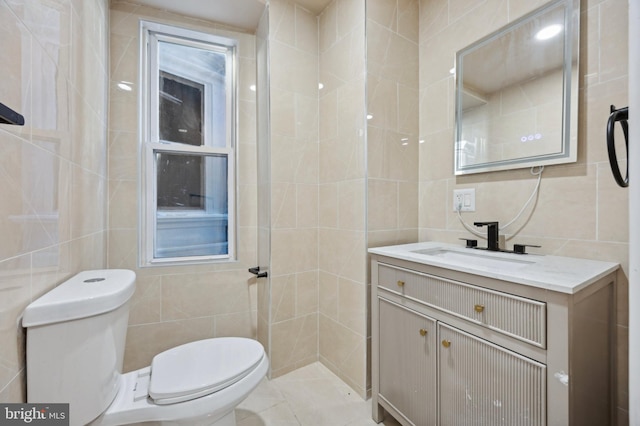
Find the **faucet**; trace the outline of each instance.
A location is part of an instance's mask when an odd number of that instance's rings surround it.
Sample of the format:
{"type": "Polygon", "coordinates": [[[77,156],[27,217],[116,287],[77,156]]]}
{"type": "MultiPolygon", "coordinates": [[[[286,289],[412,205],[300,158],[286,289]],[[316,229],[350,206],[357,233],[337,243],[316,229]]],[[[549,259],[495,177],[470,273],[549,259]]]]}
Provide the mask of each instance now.
{"type": "Polygon", "coordinates": [[[496,221],[492,222],[474,222],[474,225],[480,227],[487,226],[487,250],[492,251],[500,251],[499,244],[499,223],[496,221]]]}

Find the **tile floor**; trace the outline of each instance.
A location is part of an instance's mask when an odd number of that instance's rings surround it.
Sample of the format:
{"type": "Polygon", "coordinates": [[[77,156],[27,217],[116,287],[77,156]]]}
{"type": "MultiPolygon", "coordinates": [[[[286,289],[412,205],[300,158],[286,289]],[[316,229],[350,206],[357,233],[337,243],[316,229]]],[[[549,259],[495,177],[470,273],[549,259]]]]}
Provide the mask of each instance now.
{"type": "MultiPolygon", "coordinates": [[[[314,363],[270,381],[265,379],[258,387],[236,410],[237,426],[372,426],[377,424],[371,419],[371,400],[365,401],[321,363],[314,363]]],[[[389,416],[381,425],[388,426],[396,426],[400,424],[389,416]]]]}

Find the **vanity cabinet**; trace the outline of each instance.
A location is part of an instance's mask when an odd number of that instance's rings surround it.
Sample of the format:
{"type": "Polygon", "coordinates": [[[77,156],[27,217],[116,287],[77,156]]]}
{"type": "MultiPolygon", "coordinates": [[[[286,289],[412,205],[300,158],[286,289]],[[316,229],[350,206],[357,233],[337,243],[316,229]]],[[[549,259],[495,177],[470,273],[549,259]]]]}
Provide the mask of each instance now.
{"type": "MultiPolygon", "coordinates": [[[[497,425],[545,425],[545,365],[443,323],[438,322],[438,336],[442,343],[439,348],[440,413],[440,425],[472,425],[476,424],[497,425]],[[480,418],[482,422],[477,423],[480,418]]],[[[433,422],[416,424],[437,424],[433,422]]]]}
{"type": "Polygon", "coordinates": [[[436,337],[436,320],[398,305],[385,299],[379,299],[379,337],[384,346],[380,352],[380,365],[385,366],[379,370],[379,396],[417,425],[428,425],[436,423],[437,378],[436,373],[437,346],[436,337]]]}
{"type": "Polygon", "coordinates": [[[469,268],[442,267],[387,255],[384,248],[370,250],[372,257],[372,383],[373,417],[378,423],[387,415],[391,415],[404,425],[426,426],[437,425],[552,425],[599,426],[615,423],[613,373],[615,364],[614,345],[615,282],[617,265],[602,262],[602,270],[585,284],[572,286],[571,290],[550,286],[527,284],[495,277],[495,273],[471,273],[469,268]]]}

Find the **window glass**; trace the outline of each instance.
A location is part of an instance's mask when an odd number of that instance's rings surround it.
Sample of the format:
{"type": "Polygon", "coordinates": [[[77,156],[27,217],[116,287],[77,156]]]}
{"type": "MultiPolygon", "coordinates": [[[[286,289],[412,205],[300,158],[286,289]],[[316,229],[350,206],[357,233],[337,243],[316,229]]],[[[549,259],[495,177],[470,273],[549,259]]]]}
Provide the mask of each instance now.
{"type": "Polygon", "coordinates": [[[197,146],[203,145],[204,141],[202,122],[204,106],[204,85],[160,70],[159,105],[159,136],[161,140],[182,143],[197,146]]]}
{"type": "Polygon", "coordinates": [[[157,241],[155,249],[155,258],[183,256],[199,256],[224,255],[228,253],[228,195],[227,190],[228,158],[223,155],[210,155],[204,156],[157,153],[157,182],[166,182],[166,185],[158,184],[156,219],[156,229],[157,241]],[[170,214],[182,211],[183,215],[170,214]],[[161,192],[170,189],[171,191],[161,192]]]}

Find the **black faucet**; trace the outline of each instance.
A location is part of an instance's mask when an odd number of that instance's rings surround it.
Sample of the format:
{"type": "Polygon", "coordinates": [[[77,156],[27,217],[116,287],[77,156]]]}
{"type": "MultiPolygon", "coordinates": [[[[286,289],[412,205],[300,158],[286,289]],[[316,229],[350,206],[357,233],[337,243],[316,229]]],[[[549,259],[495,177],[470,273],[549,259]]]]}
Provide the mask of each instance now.
{"type": "Polygon", "coordinates": [[[480,227],[487,226],[487,250],[492,251],[500,251],[499,244],[499,224],[496,220],[495,222],[474,222],[474,225],[480,227]]]}

